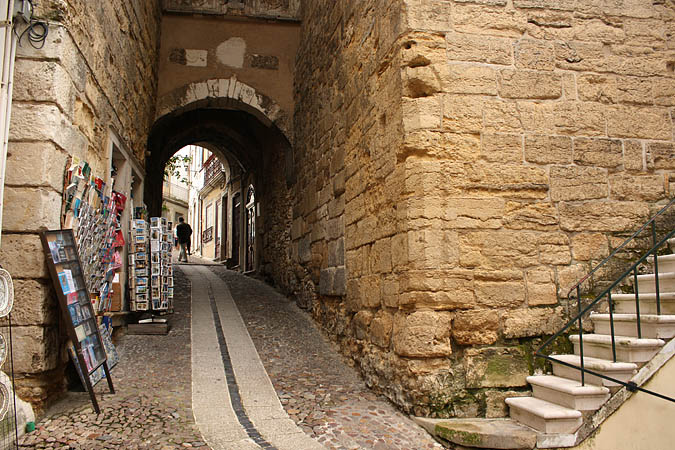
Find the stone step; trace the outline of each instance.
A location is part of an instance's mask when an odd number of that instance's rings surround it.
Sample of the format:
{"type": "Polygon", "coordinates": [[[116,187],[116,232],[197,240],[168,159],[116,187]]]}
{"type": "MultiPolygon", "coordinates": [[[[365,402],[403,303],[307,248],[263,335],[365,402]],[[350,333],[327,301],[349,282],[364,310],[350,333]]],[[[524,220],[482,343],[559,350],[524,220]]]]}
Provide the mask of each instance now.
{"type": "MultiPolygon", "coordinates": [[[[629,382],[637,371],[638,366],[634,363],[618,362],[613,362],[608,360],[584,356],[584,367],[596,373],[616,379],[623,382],[629,382]]],[[[561,377],[579,381],[581,380],[581,371],[577,369],[553,362],[552,365],[554,375],[561,377]]],[[[622,386],[621,384],[587,373],[585,373],[585,384],[610,387],[612,388],[622,386]]],[[[577,355],[550,355],[553,359],[580,367],[581,363],[581,358],[577,355]]]]}
{"type": "Polygon", "coordinates": [[[435,437],[443,441],[447,441],[453,444],[465,447],[489,449],[533,449],[537,443],[537,433],[528,427],[509,419],[437,419],[414,417],[413,420],[435,437]]]}
{"type": "MultiPolygon", "coordinates": [[[[662,273],[675,272],[675,254],[670,254],[668,255],[659,255],[658,260],[659,272],[662,273]]],[[[653,256],[648,256],[648,261],[653,264],[653,256]]],[[[671,244],[671,248],[675,248],[675,244],[671,244]]],[[[672,241],[675,242],[675,238],[668,241],[668,242],[672,241]]]]}
{"type": "MultiPolygon", "coordinates": [[[[675,292],[675,272],[664,272],[663,268],[659,267],[659,292],[663,293],[668,292],[675,292]]],[[[638,285],[638,291],[640,294],[655,293],[656,291],[655,274],[647,274],[645,275],[638,275],[637,279],[638,285]]]]}
{"type": "MultiPolygon", "coordinates": [[[[635,294],[613,294],[612,297],[615,307],[614,311],[617,313],[635,314],[635,294]]],[[[640,314],[656,314],[657,310],[656,305],[656,295],[653,293],[639,293],[640,307],[640,314]]],[[[675,292],[660,292],[661,314],[675,315],[675,292]]]]}
{"type": "MultiPolygon", "coordinates": [[[[616,361],[642,364],[648,362],[660,349],[666,343],[660,339],[641,339],[633,337],[619,336],[615,336],[616,361]]],[[[600,334],[587,334],[583,336],[584,356],[599,358],[609,360],[613,360],[612,344],[612,339],[610,335],[600,334]]],[[[570,340],[574,345],[574,350],[575,354],[579,354],[579,335],[571,335],[570,340]]]]}
{"type": "Polygon", "coordinates": [[[505,400],[510,409],[510,417],[519,422],[545,433],[573,433],[582,425],[582,415],[580,411],[564,407],[538,398],[530,397],[518,397],[514,398],[508,398],[505,400]]]}
{"type": "Polygon", "coordinates": [[[593,411],[598,409],[606,402],[610,395],[609,389],[605,387],[601,386],[587,384],[583,387],[579,381],[548,375],[532,376],[527,377],[527,381],[532,385],[534,397],[569,408],[581,411],[593,411]]]}
{"type": "MultiPolygon", "coordinates": [[[[667,315],[641,314],[640,319],[642,338],[661,339],[670,339],[675,337],[675,315],[667,315]]],[[[637,337],[637,329],[636,314],[617,314],[612,315],[614,316],[614,331],[616,335],[637,337]]],[[[594,324],[594,329],[596,334],[611,334],[610,319],[610,314],[605,314],[591,313],[590,317],[594,324]]]]}

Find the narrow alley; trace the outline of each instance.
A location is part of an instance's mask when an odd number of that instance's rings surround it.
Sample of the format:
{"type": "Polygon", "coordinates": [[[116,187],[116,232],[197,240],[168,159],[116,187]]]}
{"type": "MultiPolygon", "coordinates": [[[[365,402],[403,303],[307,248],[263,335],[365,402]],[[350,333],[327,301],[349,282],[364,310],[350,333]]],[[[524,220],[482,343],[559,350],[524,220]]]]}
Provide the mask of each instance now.
{"type": "Polygon", "coordinates": [[[93,412],[86,393],[69,393],[66,399],[53,407],[37,425],[35,432],[25,435],[21,441],[21,449],[167,449],[188,448],[239,449],[250,448],[409,449],[442,448],[432,438],[384,399],[371,391],[318,329],[308,314],[264,283],[216,265],[177,265],[175,313],[169,316],[170,331],[167,336],[122,335],[115,339],[121,362],[111,371],[117,394],[108,394],[102,381],[97,387],[103,414],[98,415],[93,412]],[[224,340],[218,342],[214,317],[218,317],[224,340]],[[258,353],[246,346],[252,341],[258,353]]]}

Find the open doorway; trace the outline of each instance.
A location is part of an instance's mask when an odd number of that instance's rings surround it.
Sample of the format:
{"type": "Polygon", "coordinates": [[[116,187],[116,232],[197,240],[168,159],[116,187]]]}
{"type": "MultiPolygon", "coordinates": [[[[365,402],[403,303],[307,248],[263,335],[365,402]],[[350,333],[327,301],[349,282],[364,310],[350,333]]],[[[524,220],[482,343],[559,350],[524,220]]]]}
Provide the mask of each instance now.
{"type": "Polygon", "coordinates": [[[256,209],[255,202],[255,194],[253,186],[249,186],[247,191],[246,212],[246,239],[245,246],[246,252],[245,271],[252,271],[255,267],[255,233],[256,235],[255,224],[256,209]]]}

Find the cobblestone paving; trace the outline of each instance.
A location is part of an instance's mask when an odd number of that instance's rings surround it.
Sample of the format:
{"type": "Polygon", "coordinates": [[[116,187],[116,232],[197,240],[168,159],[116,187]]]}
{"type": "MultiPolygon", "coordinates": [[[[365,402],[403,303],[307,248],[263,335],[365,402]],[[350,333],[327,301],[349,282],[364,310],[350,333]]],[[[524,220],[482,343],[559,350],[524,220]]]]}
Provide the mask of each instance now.
{"type": "MultiPolygon", "coordinates": [[[[420,449],[443,448],[384,399],[369,391],[357,374],[322,335],[309,316],[290,301],[259,281],[226,270],[220,266],[210,267],[228,283],[269,375],[288,414],[304,431],[330,449],[420,449]]],[[[105,380],[95,388],[102,411],[100,415],[94,413],[86,393],[70,393],[49,411],[37,425],[36,431],[21,438],[20,449],[143,449],[164,450],[195,447],[207,448],[194,421],[191,408],[190,310],[188,300],[189,282],[181,270],[175,270],[176,314],[169,315],[170,331],[169,336],[115,336],[121,362],[111,371],[117,394],[108,394],[105,380]]]]}
{"type": "Polygon", "coordinates": [[[367,388],[354,369],[348,366],[336,349],[319,331],[309,315],[296,307],[294,303],[259,281],[228,271],[221,267],[211,266],[212,270],[228,284],[264,365],[289,416],[308,434],[315,438],[329,449],[418,449],[441,448],[427,433],[398,411],[384,398],[376,395],[367,388]]]}
{"type": "Polygon", "coordinates": [[[20,441],[20,449],[143,449],[164,450],[195,447],[206,447],[194,422],[191,407],[191,371],[189,285],[187,279],[180,270],[176,270],[175,283],[177,296],[175,303],[176,314],[169,316],[170,332],[167,336],[121,336],[116,342],[121,361],[112,371],[112,377],[117,393],[113,395],[107,393],[107,384],[104,379],[96,386],[97,396],[102,412],[99,416],[94,412],[87,393],[69,393],[64,400],[55,405],[37,425],[35,432],[25,435],[20,441]]]}

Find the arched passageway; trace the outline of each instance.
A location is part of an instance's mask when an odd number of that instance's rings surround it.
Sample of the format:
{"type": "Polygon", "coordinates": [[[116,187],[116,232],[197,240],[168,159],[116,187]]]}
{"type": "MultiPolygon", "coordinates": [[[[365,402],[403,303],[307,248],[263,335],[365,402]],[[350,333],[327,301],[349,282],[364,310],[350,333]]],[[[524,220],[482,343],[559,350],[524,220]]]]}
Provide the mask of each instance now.
{"type": "Polygon", "coordinates": [[[290,186],[293,180],[291,144],[284,134],[274,123],[247,110],[246,105],[238,105],[236,100],[228,99],[226,107],[210,107],[200,102],[179,109],[158,119],[152,128],[149,136],[144,199],[150,215],[158,215],[161,211],[162,199],[162,180],[165,164],[174,153],[188,145],[198,145],[207,149],[228,166],[228,175],[222,187],[230,194],[217,201],[223,214],[222,229],[232,242],[226,255],[221,258],[228,266],[242,270],[254,270],[264,273],[283,287],[287,275],[282,273],[290,267],[288,247],[290,243],[291,209],[290,186]],[[255,189],[255,200],[249,204],[251,188],[255,189]]]}

